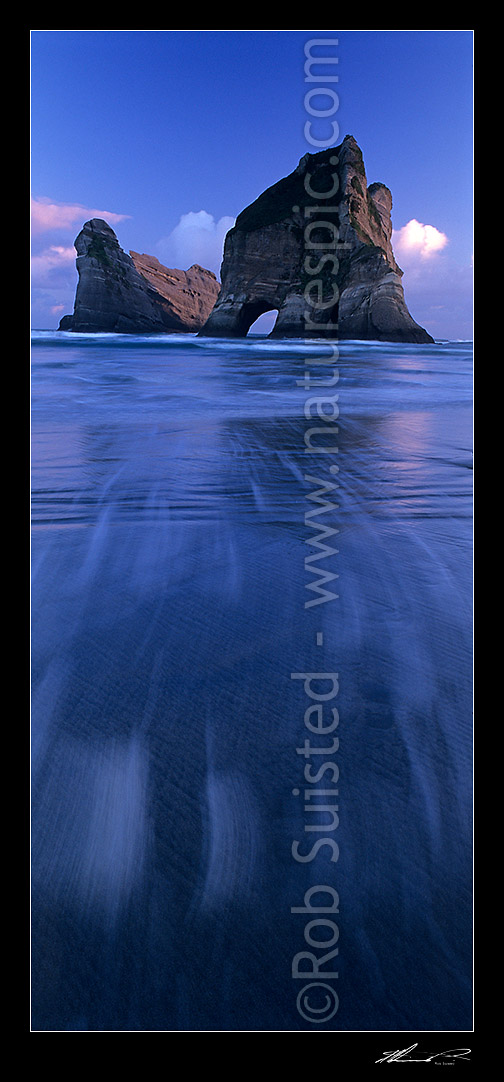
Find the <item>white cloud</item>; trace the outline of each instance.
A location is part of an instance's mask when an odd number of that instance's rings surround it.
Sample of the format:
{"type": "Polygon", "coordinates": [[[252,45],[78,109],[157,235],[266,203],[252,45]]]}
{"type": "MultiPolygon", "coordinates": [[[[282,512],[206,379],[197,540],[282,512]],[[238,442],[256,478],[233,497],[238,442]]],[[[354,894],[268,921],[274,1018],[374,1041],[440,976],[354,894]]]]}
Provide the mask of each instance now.
{"type": "Polygon", "coordinates": [[[434,226],[424,224],[412,218],[406,225],[392,233],[392,242],[395,256],[404,273],[402,281],[406,302],[413,318],[436,338],[472,338],[473,294],[473,276],[471,263],[462,264],[450,256],[450,244],[448,236],[434,226]]]}
{"type": "Polygon", "coordinates": [[[164,263],[182,269],[186,269],[193,264],[197,263],[219,275],[222,258],[225,235],[234,225],[235,219],[230,216],[224,216],[216,221],[214,216],[203,210],[182,215],[177,225],[168,236],[158,241],[157,248],[164,263]]]}
{"type": "Polygon", "coordinates": [[[433,226],[423,224],[412,218],[405,226],[398,230],[394,230],[392,234],[392,241],[394,252],[398,258],[409,261],[417,259],[426,260],[431,258],[448,244],[448,236],[433,226]]]}
{"type": "Polygon", "coordinates": [[[129,215],[90,208],[77,204],[65,204],[52,202],[47,198],[33,198],[31,202],[32,228],[32,234],[36,235],[50,231],[75,228],[76,224],[82,225],[91,218],[101,218],[114,225],[130,217],[129,215]]]}

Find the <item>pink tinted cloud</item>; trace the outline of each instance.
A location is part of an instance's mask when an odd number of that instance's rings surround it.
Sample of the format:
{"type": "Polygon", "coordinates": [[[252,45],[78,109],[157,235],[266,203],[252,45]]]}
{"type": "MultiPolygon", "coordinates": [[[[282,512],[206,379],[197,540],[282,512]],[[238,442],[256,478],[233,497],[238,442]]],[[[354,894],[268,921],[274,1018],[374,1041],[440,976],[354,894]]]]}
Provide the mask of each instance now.
{"type": "Polygon", "coordinates": [[[112,224],[116,224],[132,216],[122,214],[86,207],[76,204],[63,204],[52,202],[47,198],[32,198],[32,233],[35,235],[59,229],[72,229],[77,224],[82,224],[90,218],[102,218],[112,224]]]}
{"type": "Polygon", "coordinates": [[[53,245],[37,254],[32,257],[32,281],[34,285],[39,285],[46,281],[50,275],[53,278],[58,271],[67,271],[67,269],[75,264],[76,251],[73,246],[66,247],[53,245]]]}

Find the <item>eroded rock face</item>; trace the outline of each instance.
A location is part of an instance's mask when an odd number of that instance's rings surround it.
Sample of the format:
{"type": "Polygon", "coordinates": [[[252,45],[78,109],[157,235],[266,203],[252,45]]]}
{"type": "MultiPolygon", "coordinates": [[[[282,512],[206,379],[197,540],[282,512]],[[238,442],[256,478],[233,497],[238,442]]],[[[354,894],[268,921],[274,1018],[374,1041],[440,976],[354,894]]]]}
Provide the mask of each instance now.
{"type": "Polygon", "coordinates": [[[130,251],[135,268],[167,304],[166,311],[171,321],[177,322],[182,330],[197,331],[203,326],[215,303],[220,291],[220,285],[215,275],[198,264],[193,264],[187,271],[166,268],[155,257],[130,251]]]}
{"type": "Polygon", "coordinates": [[[391,193],[383,183],[372,183],[368,188],[362,154],[353,136],[346,136],[341,145],[315,154],[305,154],[295,171],[268,189],[240,214],[226,237],[221,274],[222,288],[217,302],[200,334],[214,336],[244,336],[259,314],[276,308],[279,312],[271,337],[354,339],[414,342],[433,342],[431,336],[412,319],[405,302],[401,280],[403,272],[396,263],[392,248],[391,193]]]}
{"type": "Polygon", "coordinates": [[[220,287],[216,275],[196,264],[187,271],[167,269],[154,257],[133,252],[128,254],[121,249],[114,231],[106,222],[100,219],[93,219],[85,223],[75,242],[79,280],[77,286],[73,316],[63,316],[58,329],[85,332],[143,333],[148,332],[195,332],[201,328],[210,313],[219,294],[220,287]]]}

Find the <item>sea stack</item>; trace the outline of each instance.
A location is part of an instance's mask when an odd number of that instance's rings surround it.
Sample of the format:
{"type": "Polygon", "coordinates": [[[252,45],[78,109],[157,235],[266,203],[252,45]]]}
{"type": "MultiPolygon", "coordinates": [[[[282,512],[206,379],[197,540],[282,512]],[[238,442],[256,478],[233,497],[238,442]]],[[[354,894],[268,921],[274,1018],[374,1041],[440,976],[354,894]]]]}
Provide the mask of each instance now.
{"type": "Polygon", "coordinates": [[[73,314],[64,316],[59,325],[59,330],[86,332],[144,333],[149,332],[197,332],[205,323],[219,294],[219,282],[212,272],[196,264],[186,271],[166,268],[155,257],[132,252],[128,254],[122,250],[113,229],[102,219],[93,219],[85,223],[74,243],[77,253],[76,263],[79,276],[73,314]]]}
{"type": "Polygon", "coordinates": [[[303,156],[294,172],[277,182],[243,210],[226,236],[221,273],[221,293],[200,334],[207,336],[243,337],[260,314],[275,309],[279,312],[270,337],[353,339],[422,343],[433,343],[432,337],[413,320],[406,305],[401,279],[403,274],[394,257],[392,246],[392,193],[383,183],[367,184],[362,152],[352,135],[347,135],[339,146],[303,156]]]}

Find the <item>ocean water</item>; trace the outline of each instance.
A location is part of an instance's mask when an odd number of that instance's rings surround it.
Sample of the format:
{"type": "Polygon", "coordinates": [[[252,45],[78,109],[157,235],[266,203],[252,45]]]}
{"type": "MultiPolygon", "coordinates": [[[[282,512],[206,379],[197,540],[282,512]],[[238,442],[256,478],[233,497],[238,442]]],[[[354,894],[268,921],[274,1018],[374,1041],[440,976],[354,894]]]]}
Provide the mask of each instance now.
{"type": "Polygon", "coordinates": [[[464,1030],[472,1027],[472,581],[472,345],[466,342],[408,345],[344,342],[331,369],[316,364],[331,353],[327,343],[166,336],[81,335],[34,331],[32,350],[32,1029],[39,1031],[183,1031],[464,1030]],[[320,378],[336,366],[340,377],[328,391],[302,386],[305,370],[320,378]],[[334,420],[317,419],[310,397],[330,396],[334,420]]]}

